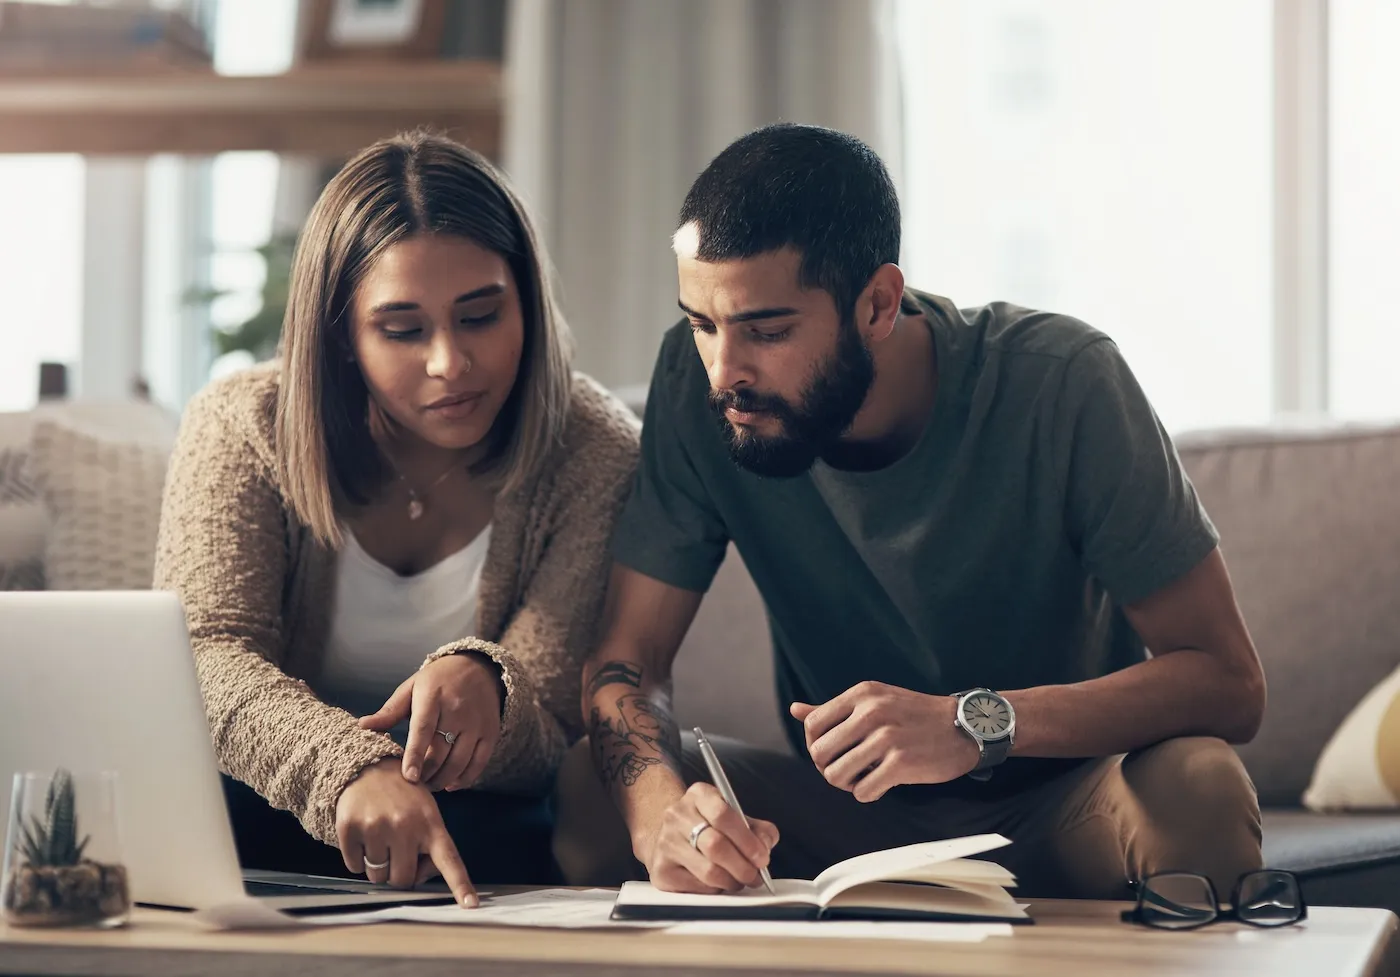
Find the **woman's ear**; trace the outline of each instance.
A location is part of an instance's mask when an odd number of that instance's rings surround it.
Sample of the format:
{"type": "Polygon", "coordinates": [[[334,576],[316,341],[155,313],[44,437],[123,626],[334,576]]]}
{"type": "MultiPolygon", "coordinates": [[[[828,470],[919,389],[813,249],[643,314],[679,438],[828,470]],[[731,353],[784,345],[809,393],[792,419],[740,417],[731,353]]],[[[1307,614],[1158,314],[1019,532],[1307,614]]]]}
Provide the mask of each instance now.
{"type": "Polygon", "coordinates": [[[352,340],[349,333],[348,323],[344,328],[334,328],[332,341],[335,345],[337,354],[347,362],[356,363],[356,356],[352,340]]]}

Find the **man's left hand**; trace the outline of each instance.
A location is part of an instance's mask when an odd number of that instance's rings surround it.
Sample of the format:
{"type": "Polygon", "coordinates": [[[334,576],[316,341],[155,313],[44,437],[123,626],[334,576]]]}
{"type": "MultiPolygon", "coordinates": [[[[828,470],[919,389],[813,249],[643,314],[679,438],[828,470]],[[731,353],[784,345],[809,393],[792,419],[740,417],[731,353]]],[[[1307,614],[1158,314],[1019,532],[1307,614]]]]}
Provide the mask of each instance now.
{"type": "Polygon", "coordinates": [[[831,785],[850,792],[862,803],[878,800],[892,787],[904,784],[932,784],[949,782],[975,769],[980,755],[974,740],[953,725],[957,698],[926,694],[867,680],[819,706],[794,701],[790,713],[804,725],[807,748],[817,768],[831,785]]]}

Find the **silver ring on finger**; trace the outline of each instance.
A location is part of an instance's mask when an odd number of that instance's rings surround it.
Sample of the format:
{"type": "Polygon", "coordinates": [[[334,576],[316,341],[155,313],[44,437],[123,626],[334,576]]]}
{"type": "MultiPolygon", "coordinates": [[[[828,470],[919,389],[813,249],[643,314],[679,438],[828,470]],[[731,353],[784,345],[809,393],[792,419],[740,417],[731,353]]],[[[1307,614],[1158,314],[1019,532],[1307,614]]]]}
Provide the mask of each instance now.
{"type": "Polygon", "coordinates": [[[693,849],[698,850],[698,842],[701,835],[705,830],[713,826],[707,821],[701,821],[692,828],[689,833],[689,843],[693,849]]]}
{"type": "Polygon", "coordinates": [[[454,745],[459,735],[458,733],[446,731],[438,728],[435,732],[443,737],[450,747],[454,745]]]}
{"type": "Polygon", "coordinates": [[[390,863],[388,857],[382,862],[374,862],[366,855],[363,860],[366,868],[377,871],[387,869],[390,863]]]}

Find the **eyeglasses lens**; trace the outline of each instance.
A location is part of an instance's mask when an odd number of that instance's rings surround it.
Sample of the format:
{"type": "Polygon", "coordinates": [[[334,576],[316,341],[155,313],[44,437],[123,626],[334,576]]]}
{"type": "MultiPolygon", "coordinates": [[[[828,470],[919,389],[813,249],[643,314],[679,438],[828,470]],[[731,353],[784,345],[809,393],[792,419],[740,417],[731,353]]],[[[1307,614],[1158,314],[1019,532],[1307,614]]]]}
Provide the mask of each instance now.
{"type": "Polygon", "coordinates": [[[1183,929],[1202,925],[1216,918],[1218,911],[1214,896],[1208,882],[1202,877],[1186,874],[1164,874],[1149,878],[1142,883],[1141,902],[1142,923],[1165,929],[1183,929]]]}
{"type": "Polygon", "coordinates": [[[1259,871],[1244,877],[1240,884],[1236,912],[1240,920],[1262,926],[1279,926],[1291,924],[1299,919],[1302,905],[1296,879],[1287,873],[1268,871],[1259,871]]]}

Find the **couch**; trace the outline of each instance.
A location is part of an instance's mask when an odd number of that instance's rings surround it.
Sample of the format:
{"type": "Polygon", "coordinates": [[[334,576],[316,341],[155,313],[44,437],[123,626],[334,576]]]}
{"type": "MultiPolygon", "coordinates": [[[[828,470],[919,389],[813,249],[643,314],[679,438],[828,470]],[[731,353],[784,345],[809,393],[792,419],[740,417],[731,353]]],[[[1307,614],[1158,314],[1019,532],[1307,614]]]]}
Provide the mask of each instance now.
{"type": "MultiPolygon", "coordinates": [[[[1239,750],[1265,805],[1265,857],[1270,866],[1297,871],[1313,904],[1379,906],[1400,912],[1400,812],[1368,814],[1310,813],[1298,803],[1319,753],[1341,720],[1369,689],[1400,663],[1400,426],[1219,431],[1178,438],[1179,452],[1224,540],[1222,544],[1243,610],[1263,659],[1269,683],[1269,708],[1259,737],[1239,750]]],[[[676,668],[676,711],[680,722],[786,751],[774,693],[769,638],[761,601],[738,556],[731,550],[684,643],[676,668]]],[[[153,444],[167,442],[170,419],[145,405],[95,408],[57,405],[41,409],[39,416],[153,444]]],[[[42,506],[11,507],[9,521],[0,495],[0,565],[14,539],[44,539],[42,506]]],[[[36,415],[0,415],[0,458],[21,456],[36,415]]]]}

